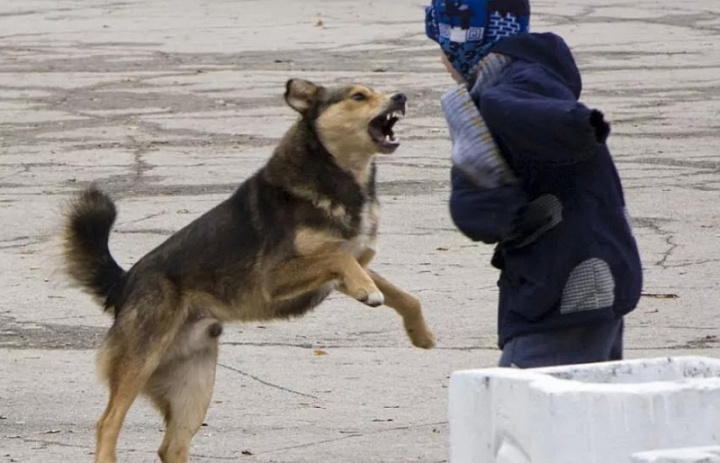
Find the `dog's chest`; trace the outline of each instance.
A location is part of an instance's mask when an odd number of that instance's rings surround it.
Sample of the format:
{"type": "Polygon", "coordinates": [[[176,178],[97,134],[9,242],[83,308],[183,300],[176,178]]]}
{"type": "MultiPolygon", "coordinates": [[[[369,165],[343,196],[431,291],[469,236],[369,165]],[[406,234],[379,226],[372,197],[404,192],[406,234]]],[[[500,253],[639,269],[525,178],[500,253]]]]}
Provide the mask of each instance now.
{"type": "Polygon", "coordinates": [[[364,252],[368,250],[375,250],[379,211],[379,205],[375,202],[369,201],[363,205],[359,215],[358,234],[347,241],[346,247],[349,252],[357,257],[364,252]]]}

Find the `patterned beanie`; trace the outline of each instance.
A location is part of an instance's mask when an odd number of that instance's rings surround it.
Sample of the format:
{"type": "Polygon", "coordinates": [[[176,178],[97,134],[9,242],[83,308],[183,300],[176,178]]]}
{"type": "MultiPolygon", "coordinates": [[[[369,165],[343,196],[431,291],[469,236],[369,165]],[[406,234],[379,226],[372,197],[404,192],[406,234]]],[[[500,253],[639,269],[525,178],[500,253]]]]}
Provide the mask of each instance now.
{"type": "Polygon", "coordinates": [[[506,37],[527,32],[529,27],[530,9],[529,0],[432,0],[432,4],[426,7],[426,35],[438,43],[452,65],[466,80],[476,64],[487,55],[494,43],[506,37]]]}

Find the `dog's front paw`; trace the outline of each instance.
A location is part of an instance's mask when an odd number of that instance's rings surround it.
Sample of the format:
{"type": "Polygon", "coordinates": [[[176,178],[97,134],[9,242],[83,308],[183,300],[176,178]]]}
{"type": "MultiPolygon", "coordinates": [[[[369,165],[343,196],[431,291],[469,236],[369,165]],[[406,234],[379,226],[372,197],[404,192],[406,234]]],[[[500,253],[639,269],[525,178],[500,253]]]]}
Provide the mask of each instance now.
{"type": "Polygon", "coordinates": [[[380,306],[384,304],[384,296],[382,292],[378,291],[373,291],[368,294],[365,298],[359,300],[370,307],[376,307],[380,306]]]}
{"type": "Polygon", "coordinates": [[[413,345],[419,348],[426,349],[432,349],[435,345],[435,341],[434,337],[432,333],[423,322],[413,327],[406,327],[406,331],[413,345]]]}

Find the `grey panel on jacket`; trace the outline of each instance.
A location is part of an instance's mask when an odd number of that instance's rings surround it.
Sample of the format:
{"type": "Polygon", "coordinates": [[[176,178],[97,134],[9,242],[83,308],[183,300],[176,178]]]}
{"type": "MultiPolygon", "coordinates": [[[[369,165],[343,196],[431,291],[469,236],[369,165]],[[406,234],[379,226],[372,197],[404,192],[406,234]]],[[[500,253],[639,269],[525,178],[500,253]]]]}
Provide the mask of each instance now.
{"type": "Polygon", "coordinates": [[[560,312],[564,314],[591,310],[610,307],[614,304],[614,294],[615,284],[611,270],[607,262],[599,258],[591,258],[582,262],[572,270],[562,294],[560,306],[560,312]]]}

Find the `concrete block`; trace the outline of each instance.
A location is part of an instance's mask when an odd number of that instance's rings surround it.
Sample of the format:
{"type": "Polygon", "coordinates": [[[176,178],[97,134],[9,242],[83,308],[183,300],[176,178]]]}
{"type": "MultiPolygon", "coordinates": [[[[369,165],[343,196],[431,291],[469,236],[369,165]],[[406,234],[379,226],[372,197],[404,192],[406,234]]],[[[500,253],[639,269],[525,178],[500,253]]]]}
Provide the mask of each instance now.
{"type": "Polygon", "coordinates": [[[708,447],[698,447],[640,452],[632,455],[632,463],[720,463],[720,446],[710,446],[708,447]]]}
{"type": "Polygon", "coordinates": [[[675,357],[671,358],[646,359],[526,370],[501,368],[459,371],[452,374],[449,391],[450,450],[451,463],[630,463],[632,453],[655,449],[715,445],[720,444],[720,360],[700,357],[675,357]]]}

